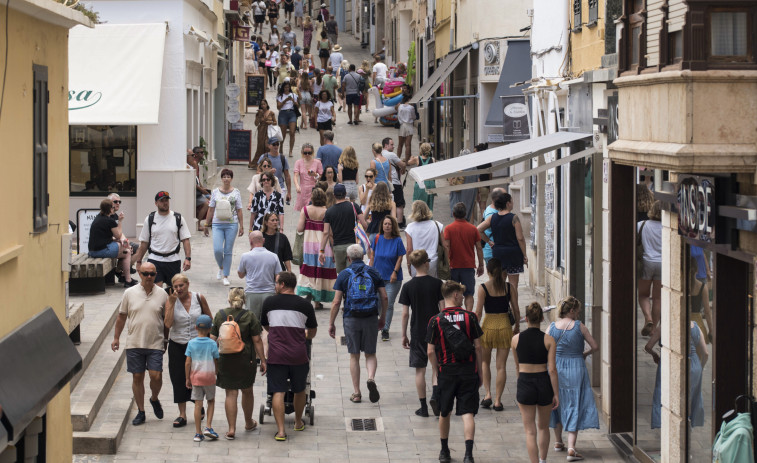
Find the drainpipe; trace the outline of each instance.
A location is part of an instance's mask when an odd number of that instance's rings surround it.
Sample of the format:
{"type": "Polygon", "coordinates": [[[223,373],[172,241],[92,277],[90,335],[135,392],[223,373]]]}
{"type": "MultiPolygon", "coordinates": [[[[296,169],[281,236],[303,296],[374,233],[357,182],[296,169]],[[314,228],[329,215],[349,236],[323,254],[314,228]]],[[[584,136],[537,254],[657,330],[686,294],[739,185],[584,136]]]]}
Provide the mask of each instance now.
{"type": "Polygon", "coordinates": [[[451,4],[450,21],[450,33],[449,52],[453,51],[455,48],[454,38],[455,34],[455,17],[457,9],[457,0],[450,0],[451,4]]]}

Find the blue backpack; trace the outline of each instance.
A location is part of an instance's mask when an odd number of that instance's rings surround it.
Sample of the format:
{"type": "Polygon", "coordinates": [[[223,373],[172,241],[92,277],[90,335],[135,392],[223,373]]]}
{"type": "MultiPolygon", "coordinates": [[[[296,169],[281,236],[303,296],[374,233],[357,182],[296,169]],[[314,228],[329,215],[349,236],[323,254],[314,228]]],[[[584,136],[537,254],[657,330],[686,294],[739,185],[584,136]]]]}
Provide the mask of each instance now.
{"type": "Polygon", "coordinates": [[[349,310],[359,316],[363,315],[367,316],[377,312],[378,306],[378,299],[375,286],[372,278],[367,273],[367,266],[363,266],[360,270],[356,272],[349,268],[345,269],[349,274],[348,287],[346,294],[346,300],[349,310]]]}

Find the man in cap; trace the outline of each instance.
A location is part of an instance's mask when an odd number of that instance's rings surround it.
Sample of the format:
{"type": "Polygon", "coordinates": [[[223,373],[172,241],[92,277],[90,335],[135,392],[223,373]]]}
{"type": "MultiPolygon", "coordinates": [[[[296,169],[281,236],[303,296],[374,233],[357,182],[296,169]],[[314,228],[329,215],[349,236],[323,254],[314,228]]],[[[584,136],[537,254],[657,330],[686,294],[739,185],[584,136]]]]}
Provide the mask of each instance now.
{"type": "Polygon", "coordinates": [[[154,283],[161,288],[163,281],[170,287],[173,276],[183,271],[189,270],[191,266],[191,257],[190,232],[185,220],[179,213],[170,210],[170,194],[166,191],[159,191],[155,196],[155,204],[158,212],[153,211],[145,218],[139,238],[140,244],[135,257],[137,271],[140,271],[143,257],[148,253],[147,261],[154,265],[156,273],[154,283]],[[184,255],[183,266],[180,252],[183,244],[184,255]]]}
{"type": "Polygon", "coordinates": [[[367,228],[360,206],[346,199],[346,189],[344,185],[337,183],[333,190],[336,203],[327,210],[324,217],[324,232],[320,247],[319,260],[322,266],[325,262],[325,252],[326,246],[331,240],[333,243],[332,247],[337,273],[345,269],[349,264],[346,251],[349,246],[355,243],[354,225],[356,220],[365,228],[367,228]]]}
{"type": "Polygon", "coordinates": [[[296,70],[300,71],[300,63],[301,63],[303,56],[299,53],[303,50],[300,46],[294,46],[294,51],[291,55],[290,59],[292,64],[296,70]]]}
{"type": "Polygon", "coordinates": [[[283,43],[291,42],[291,46],[297,46],[297,40],[296,33],[292,30],[291,25],[287,22],[284,26],[284,32],[281,33],[281,39],[283,43]]]}

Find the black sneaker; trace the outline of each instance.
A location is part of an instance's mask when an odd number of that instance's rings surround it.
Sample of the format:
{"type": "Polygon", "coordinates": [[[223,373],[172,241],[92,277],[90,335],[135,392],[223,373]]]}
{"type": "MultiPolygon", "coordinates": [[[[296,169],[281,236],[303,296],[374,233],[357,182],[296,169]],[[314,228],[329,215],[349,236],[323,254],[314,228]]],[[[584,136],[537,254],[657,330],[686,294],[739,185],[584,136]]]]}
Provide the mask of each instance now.
{"type": "Polygon", "coordinates": [[[388,330],[382,330],[381,335],[381,340],[385,342],[390,340],[388,330]]]}
{"type": "Polygon", "coordinates": [[[422,407],[415,411],[415,415],[422,417],[429,417],[428,409],[423,407],[422,407]]]}
{"type": "Polygon", "coordinates": [[[135,417],[132,421],[132,424],[135,426],[145,423],[146,419],[145,411],[138,411],[137,415],[135,417]]]}
{"type": "Polygon", "coordinates": [[[472,455],[465,455],[463,462],[464,463],[475,463],[474,459],[472,455]]]}
{"type": "Polygon", "coordinates": [[[162,406],[159,400],[154,401],[150,399],[149,401],[152,406],[155,415],[158,419],[162,419],[164,416],[164,414],[162,406]]]}
{"type": "Polygon", "coordinates": [[[439,454],[439,462],[442,463],[450,463],[451,461],[451,457],[449,449],[442,449],[439,454]]]}
{"type": "Polygon", "coordinates": [[[124,281],[124,286],[125,288],[129,288],[136,285],[137,283],[138,282],[134,279],[132,279],[132,280],[128,282],[124,281]]]}
{"type": "Polygon", "coordinates": [[[429,401],[429,405],[431,406],[434,416],[438,417],[440,416],[440,412],[436,398],[432,396],[429,401]]]}

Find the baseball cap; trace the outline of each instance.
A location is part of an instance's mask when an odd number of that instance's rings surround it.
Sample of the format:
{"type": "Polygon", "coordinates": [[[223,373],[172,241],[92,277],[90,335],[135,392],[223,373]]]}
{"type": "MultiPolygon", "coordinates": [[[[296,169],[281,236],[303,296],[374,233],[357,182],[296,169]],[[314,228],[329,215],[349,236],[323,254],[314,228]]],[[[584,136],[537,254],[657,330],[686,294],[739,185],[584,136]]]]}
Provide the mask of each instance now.
{"type": "Polygon", "coordinates": [[[295,46],[295,51],[299,52],[300,51],[303,49],[298,45],[299,46],[295,46]]]}
{"type": "Polygon", "coordinates": [[[270,144],[279,143],[279,142],[278,138],[274,137],[270,137],[268,140],[268,144],[270,144]]]}
{"type": "Polygon", "coordinates": [[[197,318],[196,323],[196,327],[200,328],[207,329],[211,328],[212,324],[212,320],[211,317],[205,314],[202,314],[197,318]]]}
{"type": "Polygon", "coordinates": [[[157,201],[165,198],[167,199],[171,199],[169,193],[166,191],[159,191],[155,196],[155,201],[157,201]]]}
{"type": "Polygon", "coordinates": [[[341,198],[346,196],[346,188],[343,184],[337,183],[333,188],[334,196],[338,198],[341,198]]]}

